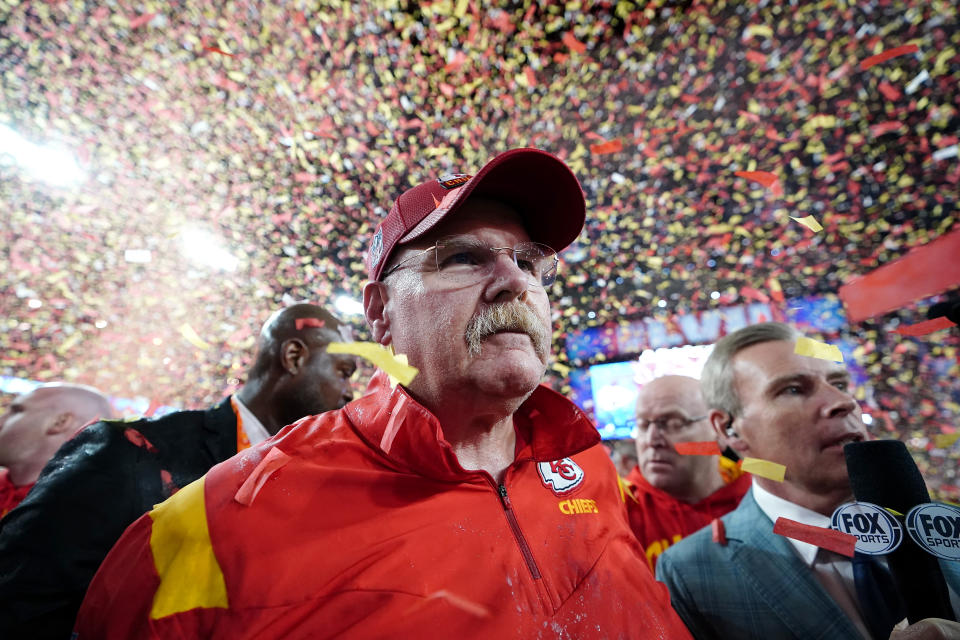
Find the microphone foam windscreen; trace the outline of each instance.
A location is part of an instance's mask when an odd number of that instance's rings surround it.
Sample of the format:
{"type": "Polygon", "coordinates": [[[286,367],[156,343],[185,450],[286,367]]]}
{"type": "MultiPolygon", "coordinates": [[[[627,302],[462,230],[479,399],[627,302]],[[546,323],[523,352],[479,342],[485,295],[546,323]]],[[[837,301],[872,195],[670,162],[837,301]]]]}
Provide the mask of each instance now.
{"type": "Polygon", "coordinates": [[[930,502],[930,497],[918,468],[903,442],[896,440],[876,440],[848,443],[843,447],[852,491],[857,500],[869,502],[906,514],[910,509],[918,504],[930,502]]]}

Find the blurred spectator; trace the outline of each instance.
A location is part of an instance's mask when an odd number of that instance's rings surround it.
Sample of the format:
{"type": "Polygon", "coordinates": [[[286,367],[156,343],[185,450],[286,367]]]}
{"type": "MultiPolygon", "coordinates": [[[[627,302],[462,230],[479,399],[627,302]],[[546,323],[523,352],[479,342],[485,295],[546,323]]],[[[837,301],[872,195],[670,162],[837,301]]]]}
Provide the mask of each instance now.
{"type": "Polygon", "coordinates": [[[673,448],[677,443],[717,441],[708,420],[707,409],[697,380],[686,376],[669,375],[657,378],[643,385],[639,393],[636,408],[636,453],[638,461],[625,480],[625,498],[631,526],[644,548],[651,571],[655,568],[657,558],[666,548],[735,508],[750,485],[748,474],[736,473],[736,478],[728,484],[719,471],[720,455],[681,455],[673,448]]]}
{"type": "Polygon", "coordinates": [[[206,411],[181,411],[160,418],[125,422],[100,422],[86,428],[55,456],[26,500],[0,524],[0,637],[7,639],[67,638],[88,584],[108,551],[131,522],[207,471],[211,466],[266,438],[300,418],[342,407],[353,397],[349,380],[355,369],[354,357],[326,353],[327,343],[343,340],[338,320],[322,308],[311,304],[296,304],[277,312],[263,325],[257,357],[242,390],[206,411]]]}
{"type": "Polygon", "coordinates": [[[371,238],[364,300],[366,318],[375,341],[406,357],[419,372],[402,386],[378,370],[366,395],[341,410],[311,419],[213,470],[131,526],[108,556],[85,598],[75,626],[80,638],[162,638],[171,636],[356,638],[481,637],[689,637],[653,576],[644,568],[639,545],[629,530],[617,492],[617,476],[593,424],[568,399],[540,384],[550,353],[550,303],[546,288],[556,276],[556,249],[564,249],[581,231],[586,208],[577,179],[559,159],[535,149],[501,153],[472,177],[458,173],[425,182],[404,192],[371,238]],[[196,585],[197,565],[208,580],[196,585]]]}
{"type": "Polygon", "coordinates": [[[43,468],[64,442],[71,438],[78,430],[93,420],[113,417],[113,410],[108,399],[95,388],[71,384],[49,384],[20,395],[12,402],[7,411],[0,419],[0,467],[6,467],[0,470],[0,518],[2,518],[26,496],[39,476],[43,468]]]}

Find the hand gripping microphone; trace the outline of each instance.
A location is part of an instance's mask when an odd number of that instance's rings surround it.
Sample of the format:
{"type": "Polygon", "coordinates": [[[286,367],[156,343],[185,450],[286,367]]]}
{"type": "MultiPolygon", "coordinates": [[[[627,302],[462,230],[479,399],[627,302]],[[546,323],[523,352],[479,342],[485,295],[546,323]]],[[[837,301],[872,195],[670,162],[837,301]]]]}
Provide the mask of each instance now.
{"type": "MultiPolygon", "coordinates": [[[[921,474],[904,444],[897,440],[876,440],[848,443],[843,447],[851,488],[856,499],[894,510],[905,515],[913,506],[931,501],[921,474]]],[[[950,604],[948,589],[936,558],[917,546],[906,534],[899,548],[886,555],[888,566],[906,607],[909,622],[914,623],[921,619],[932,617],[956,620],[950,604]]]]}

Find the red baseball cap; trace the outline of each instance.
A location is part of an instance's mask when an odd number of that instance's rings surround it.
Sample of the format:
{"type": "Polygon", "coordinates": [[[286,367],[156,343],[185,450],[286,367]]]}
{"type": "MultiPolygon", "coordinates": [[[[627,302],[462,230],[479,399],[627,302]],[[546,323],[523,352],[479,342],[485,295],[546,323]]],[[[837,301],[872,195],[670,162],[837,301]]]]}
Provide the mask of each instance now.
{"type": "Polygon", "coordinates": [[[490,160],[476,175],[448,174],[412,187],[399,196],[387,215],[376,229],[370,243],[366,259],[370,281],[378,280],[385,264],[396,247],[419,238],[456,210],[472,195],[482,195],[513,206],[517,210],[532,241],[543,243],[559,252],[575,240],[583,227],[586,207],[583,191],[577,179],[564,162],[550,153],[535,148],[520,148],[507,151],[490,160]]]}

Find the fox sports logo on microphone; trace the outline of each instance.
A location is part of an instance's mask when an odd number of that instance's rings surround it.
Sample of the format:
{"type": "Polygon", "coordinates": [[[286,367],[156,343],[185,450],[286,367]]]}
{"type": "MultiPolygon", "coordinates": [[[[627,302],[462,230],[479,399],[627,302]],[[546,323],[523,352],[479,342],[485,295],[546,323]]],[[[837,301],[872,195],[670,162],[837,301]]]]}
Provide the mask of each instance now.
{"type": "Polygon", "coordinates": [[[842,505],[836,509],[831,518],[831,528],[857,537],[855,551],[870,555],[883,555],[894,551],[903,540],[903,528],[893,516],[880,506],[866,502],[855,502],[842,505]]]}
{"type": "Polygon", "coordinates": [[[911,538],[921,547],[934,556],[944,559],[956,561],[960,559],[960,508],[948,504],[931,502],[918,505],[909,511],[906,517],[906,527],[911,538]]]}

